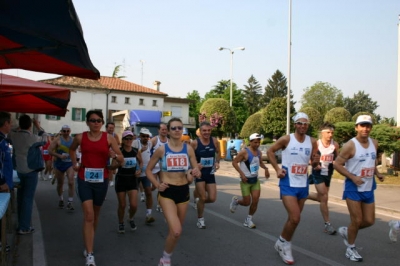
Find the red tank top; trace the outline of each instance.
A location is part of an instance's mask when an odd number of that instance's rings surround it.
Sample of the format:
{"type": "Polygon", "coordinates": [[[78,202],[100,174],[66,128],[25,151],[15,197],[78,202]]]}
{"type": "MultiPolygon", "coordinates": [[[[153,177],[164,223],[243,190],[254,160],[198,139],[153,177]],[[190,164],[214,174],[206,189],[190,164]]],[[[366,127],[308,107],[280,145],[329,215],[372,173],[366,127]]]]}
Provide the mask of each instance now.
{"type": "Polygon", "coordinates": [[[52,156],[50,155],[49,154],[48,148],[50,145],[50,141],[48,141],[42,148],[42,153],[44,161],[47,161],[52,160],[52,156]]]}
{"type": "Polygon", "coordinates": [[[109,147],[107,138],[108,132],[102,132],[101,138],[97,141],[93,141],[89,140],[88,136],[88,132],[82,132],[82,138],[80,146],[81,146],[82,161],[82,165],[79,170],[78,177],[82,180],[84,180],[84,168],[104,168],[104,178],[108,178],[108,174],[107,163],[109,159],[109,147]]]}

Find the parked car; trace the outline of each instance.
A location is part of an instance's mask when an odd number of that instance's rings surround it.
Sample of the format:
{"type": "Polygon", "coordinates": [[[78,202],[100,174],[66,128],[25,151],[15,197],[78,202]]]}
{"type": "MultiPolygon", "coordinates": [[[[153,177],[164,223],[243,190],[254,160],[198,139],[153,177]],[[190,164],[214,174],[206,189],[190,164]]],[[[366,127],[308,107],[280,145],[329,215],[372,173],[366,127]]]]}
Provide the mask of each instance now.
{"type": "MultiPolygon", "coordinates": [[[[272,145],[273,144],[268,144],[264,145],[260,145],[259,149],[260,149],[263,162],[264,161],[265,161],[269,162],[268,158],[267,151],[272,145]]],[[[275,157],[278,163],[281,163],[282,161],[282,150],[279,150],[275,152],[275,157]]]]}

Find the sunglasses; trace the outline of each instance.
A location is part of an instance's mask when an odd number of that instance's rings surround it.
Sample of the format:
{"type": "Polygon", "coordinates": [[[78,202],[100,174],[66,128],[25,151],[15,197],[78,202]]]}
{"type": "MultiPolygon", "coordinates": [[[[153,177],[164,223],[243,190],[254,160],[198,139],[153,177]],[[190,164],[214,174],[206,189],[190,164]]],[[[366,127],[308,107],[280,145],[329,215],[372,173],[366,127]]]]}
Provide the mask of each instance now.
{"type": "Polygon", "coordinates": [[[174,131],[179,130],[179,131],[184,129],[183,128],[182,126],[176,126],[174,127],[170,127],[170,129],[174,131]]]}
{"type": "Polygon", "coordinates": [[[304,125],[308,125],[310,123],[306,122],[301,122],[299,121],[295,123],[296,125],[300,126],[304,125]]]}
{"type": "Polygon", "coordinates": [[[71,131],[69,130],[62,130],[63,133],[67,133],[71,131]]]}
{"type": "Polygon", "coordinates": [[[131,141],[134,139],[132,138],[124,138],[124,140],[131,141]]]}
{"type": "Polygon", "coordinates": [[[89,122],[94,123],[101,123],[104,121],[101,119],[89,119],[89,122]]]}

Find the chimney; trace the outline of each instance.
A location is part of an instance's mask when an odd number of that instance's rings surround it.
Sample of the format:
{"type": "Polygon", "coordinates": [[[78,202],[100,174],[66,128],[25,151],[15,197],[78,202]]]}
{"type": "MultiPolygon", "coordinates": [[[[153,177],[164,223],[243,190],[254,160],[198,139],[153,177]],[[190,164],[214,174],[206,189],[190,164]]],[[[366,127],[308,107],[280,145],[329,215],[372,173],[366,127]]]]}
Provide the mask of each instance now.
{"type": "Polygon", "coordinates": [[[160,86],[161,82],[159,81],[154,81],[153,85],[154,85],[153,89],[154,87],[154,90],[160,91],[160,86]]]}

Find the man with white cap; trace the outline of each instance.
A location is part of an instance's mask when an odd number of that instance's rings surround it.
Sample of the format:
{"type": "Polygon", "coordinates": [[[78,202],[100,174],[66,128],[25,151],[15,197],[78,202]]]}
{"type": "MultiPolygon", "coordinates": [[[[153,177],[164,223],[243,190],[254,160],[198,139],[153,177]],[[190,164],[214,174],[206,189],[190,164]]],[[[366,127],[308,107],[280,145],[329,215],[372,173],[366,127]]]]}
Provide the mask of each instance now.
{"type": "Polygon", "coordinates": [[[369,137],[373,124],[371,116],[367,115],[360,115],[357,119],[355,124],[356,136],[346,143],[343,147],[338,157],[334,163],[334,169],[346,177],[344,189],[343,198],[346,202],[350,215],[350,223],[348,227],[342,227],[338,228],[338,232],[342,236],[347,247],[345,256],[352,261],[363,261],[362,257],[359,255],[355,246],[355,241],[359,230],[373,225],[375,221],[375,208],[374,191],[376,188],[376,184],[374,176],[376,175],[381,182],[384,181],[384,176],[378,172],[376,166],[378,143],[376,140],[369,137]]]}
{"type": "Polygon", "coordinates": [[[300,216],[309,192],[308,181],[308,165],[311,159],[312,168],[319,165],[319,159],[317,141],[306,134],[309,126],[309,119],[306,113],[299,112],[293,118],[295,126],[295,132],[289,135],[282,136],[268,149],[267,154],[271,164],[274,168],[280,181],[279,185],[280,189],[280,195],[284,206],[288,214],[288,218],[285,223],[280,236],[275,244],[275,248],[279,253],[283,261],[287,264],[294,264],[291,248],[291,241],[295,231],[300,221],[300,216]],[[275,157],[275,153],[282,148],[282,167],[279,166],[275,157]]]}
{"type": "Polygon", "coordinates": [[[143,162],[143,167],[140,174],[138,178],[138,185],[142,184],[145,192],[146,214],[146,224],[152,224],[155,220],[152,214],[153,201],[152,194],[152,185],[150,181],[146,176],[146,168],[149,161],[150,161],[152,144],[150,140],[149,141],[150,135],[150,131],[146,128],[141,128],[139,136],[139,139],[137,139],[132,143],[132,147],[137,148],[141,155],[143,162]]]}
{"type": "MultiPolygon", "coordinates": [[[[121,144],[121,142],[119,137],[115,132],[115,123],[113,122],[107,122],[105,127],[108,134],[112,135],[115,139],[119,147],[121,144]]],[[[116,172],[116,170],[112,170],[109,178],[109,186],[114,186],[114,179],[116,172]]],[[[111,164],[111,159],[110,162],[111,164]]]]}
{"type": "Polygon", "coordinates": [[[234,159],[232,163],[233,166],[240,175],[240,184],[242,195],[242,199],[238,200],[238,196],[234,196],[230,205],[230,211],[234,214],[238,205],[246,206],[250,206],[248,215],[243,225],[251,229],[256,228],[256,225],[252,222],[252,218],[257,209],[260,196],[260,181],[258,178],[258,171],[260,167],[265,170],[265,178],[269,179],[270,175],[268,169],[262,160],[259,148],[262,137],[259,133],[252,133],[249,138],[250,144],[249,148],[242,149],[234,159]]]}
{"type": "Polygon", "coordinates": [[[74,211],[73,203],[74,189],[74,172],[72,163],[71,159],[69,155],[69,149],[72,143],[73,139],[70,135],[71,131],[70,127],[67,125],[63,125],[60,131],[60,135],[54,139],[51,143],[48,149],[49,154],[55,158],[54,167],[55,177],[57,180],[57,193],[59,197],[59,208],[63,210],[64,206],[63,192],[64,178],[65,174],[67,175],[68,183],[68,197],[67,210],[74,211]]]}

